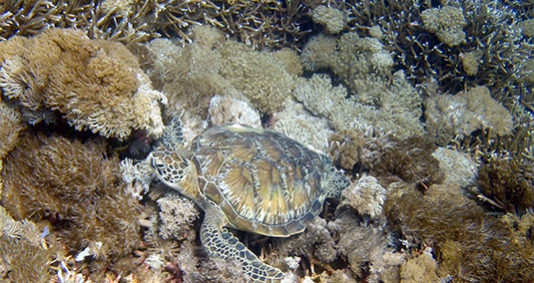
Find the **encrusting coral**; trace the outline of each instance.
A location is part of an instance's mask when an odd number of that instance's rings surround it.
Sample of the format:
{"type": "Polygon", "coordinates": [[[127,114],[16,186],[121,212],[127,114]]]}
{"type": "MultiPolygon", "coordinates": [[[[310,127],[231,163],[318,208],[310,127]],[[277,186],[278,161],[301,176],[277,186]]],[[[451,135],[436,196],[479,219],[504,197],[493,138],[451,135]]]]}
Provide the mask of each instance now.
{"type": "Polygon", "coordinates": [[[53,111],[57,111],[72,126],[79,130],[88,129],[103,136],[124,139],[134,130],[145,130],[149,135],[158,137],[162,132],[163,126],[160,111],[160,103],[165,103],[165,96],[151,87],[150,81],[137,64],[135,59],[122,45],[90,40],[82,31],[70,29],[48,29],[31,38],[15,37],[0,43],[0,87],[4,96],[19,105],[25,120],[33,124],[54,116],[53,111]],[[123,53],[122,57],[112,56],[119,53],[123,53]],[[130,58],[125,60],[120,58],[130,58]]]}
{"type": "MultiPolygon", "coordinates": [[[[110,263],[122,256],[129,255],[140,240],[138,223],[139,203],[126,189],[119,172],[119,162],[117,154],[107,155],[106,144],[102,138],[89,140],[83,143],[75,139],[71,140],[58,135],[46,136],[44,134],[27,131],[21,137],[17,147],[8,154],[4,161],[1,177],[4,183],[0,202],[17,221],[27,218],[34,220],[48,220],[53,228],[51,232],[58,235],[69,252],[78,252],[84,250],[79,256],[81,261],[87,256],[92,256],[97,260],[90,263],[96,268],[109,268],[102,263],[110,263]]],[[[95,276],[102,275],[97,272],[95,276]]]]}

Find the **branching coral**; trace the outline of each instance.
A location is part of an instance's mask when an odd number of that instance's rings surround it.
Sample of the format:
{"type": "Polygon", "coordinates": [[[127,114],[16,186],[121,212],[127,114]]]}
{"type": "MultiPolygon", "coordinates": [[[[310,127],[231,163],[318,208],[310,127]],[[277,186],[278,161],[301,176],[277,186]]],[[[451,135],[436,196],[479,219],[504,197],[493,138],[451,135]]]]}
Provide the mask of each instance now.
{"type": "Polygon", "coordinates": [[[4,183],[1,202],[15,219],[48,219],[53,224],[69,251],[74,252],[89,247],[95,258],[108,262],[121,256],[129,254],[139,241],[137,218],[138,208],[137,200],[130,195],[120,177],[117,155],[107,156],[105,143],[101,140],[90,140],[84,143],[54,135],[47,137],[42,134],[33,134],[27,133],[21,137],[16,149],[11,151],[5,159],[1,176],[4,183]]]}
{"type": "Polygon", "coordinates": [[[128,64],[135,60],[122,60],[118,57],[111,57],[111,53],[130,53],[121,45],[112,45],[105,42],[91,41],[79,30],[49,29],[32,38],[15,37],[0,45],[0,86],[5,97],[16,101],[23,109],[23,113],[30,113],[26,119],[31,123],[37,123],[52,111],[58,111],[67,121],[71,125],[80,130],[87,129],[106,137],[126,138],[134,129],[146,130],[149,135],[160,136],[163,126],[160,114],[159,103],[166,101],[164,96],[151,88],[150,81],[138,66],[128,64]],[[117,48],[121,51],[110,51],[117,48]]]}

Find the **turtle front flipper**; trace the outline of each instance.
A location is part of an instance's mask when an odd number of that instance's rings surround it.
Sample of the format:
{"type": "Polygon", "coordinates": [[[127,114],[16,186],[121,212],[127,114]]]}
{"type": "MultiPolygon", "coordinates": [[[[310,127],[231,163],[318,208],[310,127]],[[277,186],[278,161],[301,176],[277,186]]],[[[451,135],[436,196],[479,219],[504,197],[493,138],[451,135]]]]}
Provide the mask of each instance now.
{"type": "Polygon", "coordinates": [[[283,273],[278,269],[264,263],[254,254],[229,231],[222,227],[225,221],[224,217],[219,209],[210,205],[211,206],[206,212],[204,221],[200,233],[200,237],[203,245],[207,250],[210,255],[220,256],[225,259],[233,259],[237,260],[242,264],[242,268],[245,274],[254,282],[279,282],[283,277],[283,273]]]}

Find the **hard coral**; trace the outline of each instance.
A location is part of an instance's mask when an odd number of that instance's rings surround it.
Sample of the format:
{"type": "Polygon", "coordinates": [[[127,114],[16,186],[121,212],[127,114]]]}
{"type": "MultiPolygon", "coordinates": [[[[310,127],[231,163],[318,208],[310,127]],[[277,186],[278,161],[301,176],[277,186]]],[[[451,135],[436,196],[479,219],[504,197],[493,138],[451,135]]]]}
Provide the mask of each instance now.
{"type": "MultiPolygon", "coordinates": [[[[134,129],[146,130],[149,135],[159,136],[164,126],[160,115],[159,102],[164,102],[165,98],[162,94],[152,89],[148,79],[138,66],[130,66],[124,61],[111,57],[105,49],[111,45],[100,46],[98,41],[91,41],[79,30],[49,29],[32,38],[23,38],[15,37],[0,45],[0,86],[5,97],[16,101],[23,109],[23,113],[31,113],[27,117],[28,122],[37,123],[52,111],[58,111],[69,124],[80,130],[87,129],[106,137],[126,138],[134,129]]],[[[128,52],[122,45],[114,45],[123,52],[128,52]]]]}
{"type": "Polygon", "coordinates": [[[97,259],[109,261],[130,253],[139,241],[137,218],[138,207],[137,200],[130,195],[120,177],[118,156],[114,155],[107,156],[105,142],[101,140],[90,140],[84,143],[55,135],[47,137],[42,134],[25,133],[20,139],[16,149],[10,152],[4,161],[4,166],[1,175],[4,185],[1,202],[15,219],[48,219],[53,224],[69,251],[74,252],[88,247],[97,259]]]}

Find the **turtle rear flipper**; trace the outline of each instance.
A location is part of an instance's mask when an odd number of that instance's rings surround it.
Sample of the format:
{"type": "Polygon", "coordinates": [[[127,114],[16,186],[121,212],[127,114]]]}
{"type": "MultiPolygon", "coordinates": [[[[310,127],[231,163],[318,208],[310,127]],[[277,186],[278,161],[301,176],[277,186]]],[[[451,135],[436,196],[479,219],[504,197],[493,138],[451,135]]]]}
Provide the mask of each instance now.
{"type": "Polygon", "coordinates": [[[200,237],[203,245],[207,250],[209,254],[221,257],[225,259],[234,259],[239,261],[242,265],[243,272],[248,276],[251,281],[256,282],[280,282],[283,277],[283,273],[278,269],[264,263],[254,254],[229,231],[222,227],[224,220],[221,210],[213,206],[209,210],[216,212],[207,212],[200,232],[200,237]]]}

